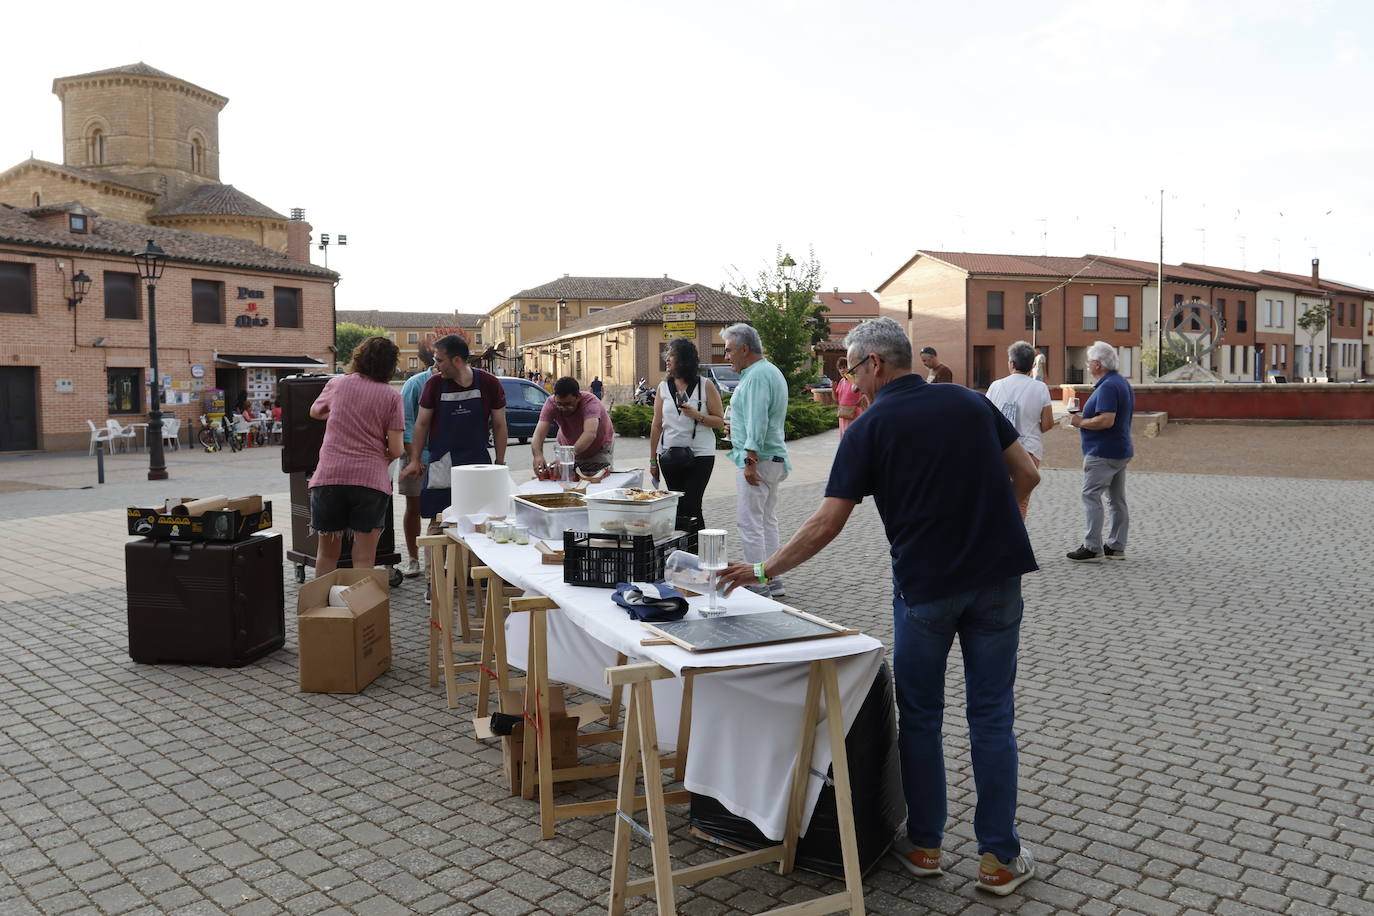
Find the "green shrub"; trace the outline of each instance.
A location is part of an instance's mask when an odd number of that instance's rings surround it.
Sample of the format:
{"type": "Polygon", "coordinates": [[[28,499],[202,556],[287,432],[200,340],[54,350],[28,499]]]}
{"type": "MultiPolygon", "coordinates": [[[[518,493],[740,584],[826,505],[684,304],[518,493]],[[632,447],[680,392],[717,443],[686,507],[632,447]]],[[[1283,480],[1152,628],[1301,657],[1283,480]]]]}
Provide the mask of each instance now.
{"type": "MultiPolygon", "coordinates": [[[[817,403],[807,398],[797,398],[789,401],[784,427],[785,439],[793,440],[817,434],[838,427],[838,419],[835,406],[817,403]]],[[[622,405],[611,408],[611,421],[616,434],[622,437],[648,437],[652,426],[654,408],[641,405],[622,405]]],[[[729,440],[724,438],[722,430],[714,429],[718,448],[729,449],[729,440]]]]}
{"type": "Polygon", "coordinates": [[[648,437],[652,426],[654,410],[652,406],[636,405],[621,405],[611,408],[611,420],[615,433],[622,437],[648,437]]]}

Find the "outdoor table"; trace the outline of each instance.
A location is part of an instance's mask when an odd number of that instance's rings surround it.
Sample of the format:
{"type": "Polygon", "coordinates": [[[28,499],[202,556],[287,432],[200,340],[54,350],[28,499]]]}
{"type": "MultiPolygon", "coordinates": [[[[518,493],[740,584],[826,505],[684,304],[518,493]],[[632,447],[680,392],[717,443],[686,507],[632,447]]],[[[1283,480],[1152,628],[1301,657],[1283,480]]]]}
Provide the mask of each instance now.
{"type": "MultiPolygon", "coordinates": [[[[531,597],[511,600],[509,613],[486,617],[486,626],[504,630],[484,636],[484,646],[504,642],[505,662],[526,671],[526,718],[539,731],[536,741],[525,740],[525,797],[531,797],[537,779],[543,837],[551,838],[559,818],[618,812],[614,897],[658,891],[660,912],[670,912],[672,894],[663,894],[664,879],[683,884],[709,875],[662,877],[668,851],[661,805],[688,800],[689,792],[708,794],[782,844],[719,863],[712,875],[773,860],[790,870],[798,836],[805,832],[830,765],[835,762],[836,803],[843,823],[848,906],[862,900],[844,753],[833,759],[832,744],[841,743],[868,692],[885,653],[880,642],[862,634],[707,653],[693,653],[674,645],[643,644],[652,635],[610,600],[611,590],[564,584],[562,566],[543,565],[533,545],[497,544],[484,534],[464,534],[451,527],[447,587],[457,582],[458,552],[470,553],[469,561],[531,597]],[[630,687],[632,695],[623,737],[620,799],[555,806],[554,782],[608,774],[589,766],[555,772],[549,759],[548,688],[556,680],[618,703],[618,688],[630,687]],[[621,831],[636,808],[649,808],[657,882],[625,883],[621,831]],[[661,766],[675,765],[686,792],[663,794],[660,780],[648,777],[661,766]],[[627,774],[638,754],[644,757],[647,796],[626,799],[626,779],[633,795],[634,776],[627,774]],[[827,709],[838,703],[843,713],[838,720],[826,717],[824,731],[816,728],[822,696],[827,709]],[[675,758],[660,761],[660,747],[677,748],[675,758]]],[[[782,604],[740,589],[725,600],[730,614],[781,611],[782,604]]],[[[704,596],[688,598],[691,617],[709,600],[704,596]]],[[[432,555],[431,569],[442,569],[445,561],[432,555]]],[[[487,583],[488,608],[498,593],[487,583]]]]}
{"type": "Polygon", "coordinates": [[[147,451],[147,432],[149,424],[146,422],[136,422],[128,424],[128,427],[139,431],[140,437],[140,451],[147,451]]]}

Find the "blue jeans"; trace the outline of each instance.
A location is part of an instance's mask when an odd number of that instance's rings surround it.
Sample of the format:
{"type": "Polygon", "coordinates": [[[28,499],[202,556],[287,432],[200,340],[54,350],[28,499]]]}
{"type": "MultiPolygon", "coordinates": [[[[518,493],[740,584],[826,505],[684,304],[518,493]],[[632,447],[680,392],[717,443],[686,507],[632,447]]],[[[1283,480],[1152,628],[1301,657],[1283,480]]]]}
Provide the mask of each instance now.
{"type": "Polygon", "coordinates": [[[974,823],[979,853],[992,852],[1004,862],[1019,854],[1021,842],[1014,824],[1017,800],[1017,747],[1014,732],[1014,694],[1020,626],[1023,610],[1019,575],[995,583],[927,603],[909,604],[894,586],[894,678],[899,717],[899,746],[909,839],[919,847],[940,848],[948,814],[942,738],[946,662],[956,634],[964,659],[968,724],[977,800],[974,823]]]}

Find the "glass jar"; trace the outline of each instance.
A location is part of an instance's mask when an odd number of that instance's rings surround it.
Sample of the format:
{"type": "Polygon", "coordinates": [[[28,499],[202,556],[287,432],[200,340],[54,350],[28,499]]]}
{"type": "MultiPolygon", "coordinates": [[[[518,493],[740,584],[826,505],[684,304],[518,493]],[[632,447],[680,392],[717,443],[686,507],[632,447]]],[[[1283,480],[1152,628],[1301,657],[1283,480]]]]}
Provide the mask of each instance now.
{"type": "Polygon", "coordinates": [[[510,529],[511,526],[502,521],[488,523],[488,530],[489,536],[494,543],[500,544],[509,543],[511,534],[510,529]]]}
{"type": "Polygon", "coordinates": [[[518,545],[529,545],[529,533],[528,526],[518,524],[513,526],[512,537],[513,542],[518,545]]]}

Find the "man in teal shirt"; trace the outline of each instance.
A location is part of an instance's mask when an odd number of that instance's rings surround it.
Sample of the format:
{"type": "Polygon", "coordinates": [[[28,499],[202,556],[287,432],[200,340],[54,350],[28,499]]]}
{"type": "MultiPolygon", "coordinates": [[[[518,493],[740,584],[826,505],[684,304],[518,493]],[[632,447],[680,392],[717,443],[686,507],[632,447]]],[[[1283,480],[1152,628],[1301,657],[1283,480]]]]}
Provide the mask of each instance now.
{"type": "MultiPolygon", "coordinates": [[[[787,383],[781,371],[765,358],[758,332],[752,327],[743,323],[730,326],[720,333],[725,343],[725,357],[741,378],[730,401],[728,432],[733,446],[729,456],[737,466],[737,526],[745,562],[760,563],[777,551],[781,539],[776,511],[778,491],[791,469],[784,440],[784,427],[788,401],[787,383]]],[[[785,593],[782,583],[775,579],[766,584],[752,587],[761,593],[781,598],[785,593]]]]}
{"type": "MultiPolygon", "coordinates": [[[[419,562],[417,541],[420,530],[420,502],[421,478],[399,478],[397,489],[399,493],[405,496],[406,502],[403,518],[403,528],[408,554],[401,567],[402,574],[408,577],[417,576],[421,571],[419,562]]],[[[433,374],[433,352],[423,346],[420,350],[420,357],[427,367],[408,378],[401,390],[405,419],[404,442],[408,447],[411,443],[421,395],[424,386],[433,374]]],[[[427,454],[423,454],[422,461],[428,462],[427,454]]]]}

